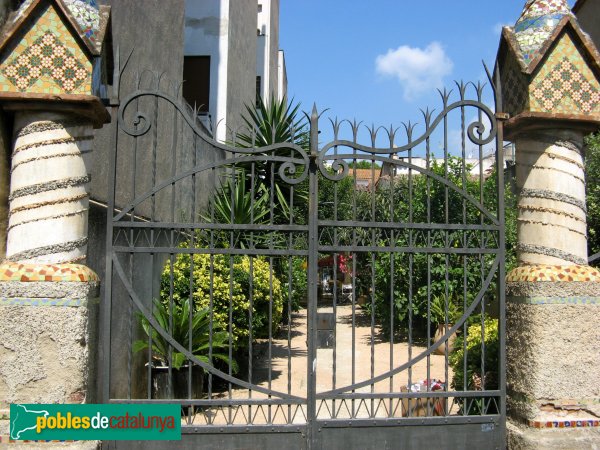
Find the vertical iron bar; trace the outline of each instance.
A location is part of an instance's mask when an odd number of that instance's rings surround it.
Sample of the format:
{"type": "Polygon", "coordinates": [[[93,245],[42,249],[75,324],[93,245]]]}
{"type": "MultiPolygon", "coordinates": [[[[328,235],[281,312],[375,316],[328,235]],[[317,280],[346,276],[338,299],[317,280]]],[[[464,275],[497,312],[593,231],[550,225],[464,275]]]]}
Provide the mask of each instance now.
{"type": "Polygon", "coordinates": [[[102,345],[101,349],[102,373],[102,383],[100,397],[104,403],[108,403],[110,398],[111,346],[112,281],[113,261],[114,254],[113,249],[113,240],[114,236],[113,221],[115,206],[116,163],[118,151],[118,143],[119,125],[118,121],[119,99],[120,57],[118,46],[115,52],[115,73],[113,91],[113,95],[111,99],[111,116],[113,127],[112,141],[113,145],[109,152],[108,158],[109,162],[108,201],[106,216],[106,233],[105,244],[106,252],[105,263],[104,298],[101,309],[102,319],[102,345]]]}
{"type": "MultiPolygon", "coordinates": [[[[292,315],[292,292],[294,287],[293,284],[293,270],[294,258],[290,256],[288,259],[289,270],[288,275],[288,302],[287,345],[288,370],[287,373],[287,393],[291,395],[291,374],[292,370],[291,359],[291,337],[292,315]]],[[[294,217],[293,213],[294,209],[294,186],[290,185],[289,215],[289,224],[293,225],[294,221],[294,217]]],[[[293,234],[291,231],[288,236],[288,249],[291,251],[293,247],[293,234]]],[[[291,404],[288,404],[288,418],[287,423],[292,424],[292,409],[291,404]]],[[[293,157],[293,149],[290,152],[293,157]]]]}
{"type": "MultiPolygon", "coordinates": [[[[233,368],[231,363],[233,356],[233,306],[234,260],[234,256],[230,254],[229,261],[229,315],[228,319],[229,343],[229,356],[228,372],[229,376],[232,376],[233,368]]],[[[232,190],[230,199],[231,203],[230,219],[230,223],[234,223],[234,194],[236,170],[235,164],[228,171],[231,177],[231,182],[232,190]]],[[[234,237],[234,231],[229,231],[229,242],[230,248],[235,248],[234,237]]],[[[228,394],[230,401],[232,398],[232,383],[228,381],[228,394]]],[[[230,407],[229,412],[229,423],[232,423],[232,411],[230,407]]],[[[214,205],[213,207],[213,216],[214,214],[214,205]]]]}
{"type": "MultiPolygon", "coordinates": [[[[408,271],[409,275],[408,298],[408,361],[412,361],[413,343],[413,279],[414,257],[413,251],[411,251],[408,256],[409,260],[409,267],[408,271]]],[[[413,248],[414,244],[413,228],[412,228],[414,220],[413,195],[413,175],[412,168],[409,168],[408,175],[408,184],[409,192],[408,196],[409,200],[409,223],[411,226],[409,229],[409,248],[413,248]]],[[[409,391],[412,384],[412,365],[408,365],[408,381],[409,391]]],[[[412,164],[413,147],[411,145],[408,151],[409,164],[412,164]]],[[[409,123],[408,134],[408,143],[412,144],[412,129],[409,123]]],[[[411,412],[411,400],[409,397],[408,402],[408,408],[411,412]]]]}
{"type": "MultiPolygon", "coordinates": [[[[351,359],[352,363],[351,384],[356,384],[356,313],[355,304],[353,301],[352,306],[351,320],[352,328],[351,338],[352,340],[352,348],[351,359]]],[[[354,164],[353,177],[352,202],[352,220],[355,224],[357,221],[357,205],[356,201],[357,191],[357,152],[355,147],[353,147],[353,158],[352,160],[354,164]]],[[[357,247],[357,242],[356,227],[352,227],[352,246],[357,247]]],[[[355,419],[355,400],[353,396],[351,403],[351,417],[355,419]]],[[[355,257],[353,263],[353,269],[355,269],[355,257]]],[[[337,288],[337,280],[334,280],[334,281],[337,288]]],[[[353,388],[352,393],[356,392],[353,388]]]]}
{"type": "MultiPolygon", "coordinates": [[[[395,268],[394,266],[395,258],[393,250],[390,254],[390,335],[389,358],[389,370],[392,371],[394,367],[394,278],[395,268]]],[[[392,166],[390,177],[390,216],[388,222],[393,223],[396,221],[395,213],[396,183],[395,178],[396,168],[401,166],[392,166]]],[[[372,310],[375,311],[375,269],[373,266],[372,271],[372,310]]],[[[396,247],[396,240],[395,229],[390,229],[390,241],[388,245],[391,247],[396,247]]],[[[388,417],[393,417],[394,413],[394,398],[389,398],[389,406],[388,417]]],[[[394,377],[390,375],[388,392],[393,394],[394,390],[393,381],[394,377]]],[[[393,147],[394,143],[392,138],[389,146],[393,147]]],[[[399,154],[395,155],[400,159],[399,154]]],[[[399,404],[402,401],[396,400],[399,404]]],[[[376,259],[372,258],[374,262],[376,259]]]]}
{"type": "MultiPolygon", "coordinates": [[[[429,252],[426,257],[427,257],[427,346],[431,346],[431,258],[432,258],[429,252]]],[[[431,177],[427,176],[426,181],[426,195],[427,203],[426,207],[427,223],[431,224],[431,177]]],[[[430,137],[428,136],[426,140],[426,170],[429,171],[431,169],[430,164],[431,155],[430,154],[430,137]]],[[[431,355],[428,353],[426,360],[426,379],[431,380],[431,355]]],[[[427,229],[427,247],[431,249],[431,230],[427,229]]],[[[425,118],[426,132],[429,132],[430,124],[429,119],[428,110],[425,118]]],[[[431,402],[427,402],[428,407],[427,416],[432,415],[432,407],[431,402]]],[[[430,384],[428,380],[427,387],[428,392],[430,389],[430,384]]]]}
{"type": "MultiPolygon", "coordinates": [[[[248,347],[248,382],[251,386],[253,382],[253,320],[254,298],[254,257],[250,256],[249,265],[249,324],[248,347]]],[[[252,405],[248,405],[248,424],[252,424],[252,405]]],[[[250,386],[249,391],[249,398],[252,399],[252,390],[250,386]]]]}
{"type": "Polygon", "coordinates": [[[309,253],[308,257],[309,289],[307,324],[307,427],[307,438],[308,448],[318,448],[316,413],[316,369],[317,361],[316,357],[317,309],[317,302],[318,252],[318,184],[316,159],[318,154],[318,112],[314,104],[310,120],[310,155],[309,178],[309,253]]]}
{"type": "MultiPolygon", "coordinates": [[[[188,301],[190,306],[189,310],[188,325],[188,351],[192,354],[193,334],[194,297],[194,267],[195,263],[194,258],[195,254],[190,253],[190,275],[189,296],[188,301]]],[[[191,211],[191,223],[196,222],[196,175],[194,172],[191,177],[192,200],[191,211]]],[[[192,130],[192,139],[193,165],[196,166],[197,160],[197,135],[192,130]]],[[[193,376],[192,375],[193,364],[189,361],[188,374],[188,393],[191,398],[193,376]]],[[[196,230],[191,230],[190,245],[191,249],[195,248],[196,230]]],[[[193,419],[193,408],[189,408],[188,413],[188,423],[192,423],[193,419]]],[[[211,230],[210,239],[211,247],[214,237],[211,230]]],[[[212,307],[210,321],[212,324],[212,307]]],[[[209,385],[210,379],[211,374],[209,374],[209,385]]],[[[211,221],[214,222],[214,216],[211,221]]]]}
{"type": "MultiPolygon", "coordinates": [[[[500,424],[503,446],[506,446],[506,374],[505,370],[506,366],[506,355],[505,351],[506,337],[505,285],[506,268],[505,267],[506,248],[505,237],[505,198],[503,130],[503,122],[496,118],[497,127],[496,144],[497,197],[498,207],[498,220],[500,225],[498,246],[499,246],[500,261],[497,278],[497,292],[499,304],[499,327],[498,331],[499,341],[499,365],[498,369],[499,377],[499,388],[501,393],[500,404],[501,424],[500,424]]],[[[499,113],[503,111],[502,98],[502,90],[499,70],[496,68],[494,81],[495,89],[496,112],[499,113]]]]}
{"type": "MultiPolygon", "coordinates": [[[[481,359],[481,372],[482,376],[481,385],[481,390],[485,391],[485,334],[485,305],[487,295],[484,295],[481,302],[481,340],[482,344],[481,359]]],[[[482,207],[484,207],[484,187],[483,164],[483,145],[479,144],[478,146],[479,164],[479,200],[482,207]]],[[[480,282],[483,286],[485,276],[484,257],[483,253],[480,252],[479,256],[480,270],[480,282]]],[[[479,246],[480,250],[485,247],[485,233],[483,230],[480,234],[480,241],[479,246]]],[[[482,86],[478,84],[477,94],[478,98],[478,102],[482,103],[482,86]]],[[[480,225],[483,226],[484,222],[484,217],[481,211],[479,211],[480,225]]],[[[478,108],[478,119],[479,123],[482,123],[482,110],[478,108]]],[[[482,132],[479,130],[479,139],[482,139],[482,132]]],[[[482,408],[482,414],[486,414],[486,412],[482,408]]]]}
{"type": "MultiPolygon", "coordinates": [[[[134,312],[133,302],[129,299],[127,311],[128,315],[128,340],[129,350],[127,362],[127,371],[128,375],[127,390],[127,396],[131,399],[132,368],[133,348],[132,350],[133,340],[133,333],[132,329],[133,325],[132,317],[134,312]]],[[[136,196],[137,165],[138,145],[138,138],[137,135],[134,139],[133,153],[132,157],[133,161],[133,175],[131,181],[131,195],[132,203],[136,196]]],[[[151,374],[151,354],[152,352],[151,337],[148,337],[149,345],[148,376],[148,392],[150,392],[151,374]]],[[[131,283],[135,286],[133,278],[134,254],[130,252],[129,257],[129,262],[128,273],[131,283]]],[[[132,227],[129,234],[129,240],[131,246],[135,240],[135,232],[132,227]]],[[[135,220],[135,206],[131,209],[131,214],[129,219],[132,224],[135,220]]],[[[135,100],[136,110],[139,110],[139,99],[135,100]]],[[[137,125],[134,125],[134,129],[137,129],[137,125]]]]}
{"type": "MultiPolygon", "coordinates": [[[[375,336],[375,312],[373,309],[371,312],[370,349],[370,374],[372,380],[375,374],[375,350],[374,346],[375,336]]],[[[376,203],[375,198],[376,194],[375,175],[375,161],[373,158],[371,161],[371,221],[376,223],[376,203]]],[[[375,399],[371,399],[371,417],[375,417],[375,399]]],[[[375,231],[373,227],[371,234],[371,245],[376,246],[375,231]]],[[[372,382],[370,391],[374,394],[375,388],[375,384],[372,382]]],[[[390,150],[393,146],[392,138],[390,138],[390,150]]],[[[371,263],[372,271],[374,270],[374,264],[372,259],[371,263]]],[[[356,293],[353,291],[353,299],[356,299],[356,293]]],[[[363,276],[366,276],[366,271],[362,270],[363,276]]],[[[353,281],[357,275],[353,274],[353,281]]],[[[373,284],[373,271],[371,274],[373,284]]]]}
{"type": "MultiPolygon", "coordinates": [[[[332,389],[336,389],[337,375],[337,344],[338,346],[337,337],[337,294],[334,289],[333,306],[333,315],[334,319],[333,340],[334,342],[332,360],[332,389]]],[[[333,218],[336,223],[339,219],[338,212],[338,193],[339,183],[334,183],[333,215],[333,218]]],[[[333,243],[335,247],[339,247],[339,241],[338,228],[334,226],[334,241],[333,243]]],[[[332,400],[332,415],[334,419],[337,416],[336,411],[336,401],[334,397],[332,400]]],[[[337,254],[334,254],[334,281],[336,276],[337,258],[337,254]]],[[[338,140],[338,127],[334,125],[334,140],[338,140]]],[[[338,152],[338,147],[334,145],[334,156],[337,156],[338,152]]],[[[328,201],[328,199],[323,199],[323,201],[328,201]]]]}
{"type": "MultiPolygon", "coordinates": [[[[466,125],[465,110],[464,106],[461,106],[461,156],[462,188],[466,193],[468,190],[466,168],[466,135],[465,131],[466,125]]],[[[463,255],[463,311],[468,308],[468,298],[467,285],[468,281],[467,274],[468,270],[467,255],[463,255]]],[[[467,373],[468,349],[467,345],[466,345],[468,333],[468,327],[465,335],[464,344],[464,352],[463,367],[465,378],[467,373]]],[[[467,207],[465,198],[463,196],[462,201],[462,223],[466,225],[467,221],[467,207]]],[[[467,233],[463,230],[462,237],[463,247],[466,246],[467,233]]],[[[464,100],[464,88],[461,82],[460,93],[461,100],[464,100]]],[[[448,351],[448,345],[446,340],[446,348],[448,351]]],[[[446,313],[448,310],[446,307],[446,313]]],[[[448,322],[446,319],[446,325],[448,322]]]]}
{"type": "MultiPolygon", "coordinates": [[[[449,181],[449,172],[448,161],[449,157],[448,144],[448,117],[447,113],[444,117],[444,136],[443,140],[444,162],[444,179],[449,181]]],[[[446,306],[449,293],[449,273],[448,269],[449,265],[449,256],[447,252],[444,256],[445,268],[445,288],[444,290],[445,304],[446,306]]],[[[449,189],[447,185],[444,185],[445,206],[444,217],[445,226],[449,224],[449,189]]],[[[444,375],[445,382],[448,382],[449,375],[448,352],[445,344],[444,375]]],[[[449,248],[449,232],[447,228],[444,234],[445,240],[444,244],[445,248],[449,248]]],[[[444,90],[444,107],[446,107],[449,96],[444,90]]],[[[448,400],[445,398],[445,410],[448,411],[448,400]]]]}
{"type": "MultiPolygon", "coordinates": [[[[269,259],[269,296],[268,319],[268,324],[269,328],[268,335],[268,388],[271,389],[272,385],[272,357],[273,335],[272,337],[273,321],[273,258],[272,255],[269,259]]],[[[271,183],[270,188],[270,200],[269,223],[271,227],[274,225],[274,210],[275,180],[275,175],[274,164],[270,164],[271,171],[270,176],[271,183]]],[[[267,423],[272,424],[272,408],[270,402],[267,408],[268,412],[268,418],[267,423]]],[[[273,250],[273,231],[269,235],[269,246],[270,250],[273,250]]],[[[270,399],[273,397],[269,394],[268,398],[270,399]]],[[[273,141],[275,141],[275,136],[273,136],[273,141]]],[[[273,156],[275,156],[275,151],[273,151],[273,156]]]]}

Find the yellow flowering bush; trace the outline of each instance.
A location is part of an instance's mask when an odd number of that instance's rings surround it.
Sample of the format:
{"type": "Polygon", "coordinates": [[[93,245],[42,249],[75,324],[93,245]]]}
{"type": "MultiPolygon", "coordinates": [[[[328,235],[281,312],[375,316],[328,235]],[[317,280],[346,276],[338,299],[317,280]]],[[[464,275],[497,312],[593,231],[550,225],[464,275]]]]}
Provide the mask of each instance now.
{"type": "Polygon", "coordinates": [[[195,306],[199,309],[211,307],[211,293],[213,322],[216,329],[230,331],[229,318],[231,313],[231,336],[234,347],[242,347],[248,344],[251,322],[253,338],[260,338],[269,336],[269,309],[272,315],[271,329],[274,333],[281,321],[283,308],[283,294],[281,284],[266,258],[259,257],[195,254],[192,259],[189,254],[180,254],[173,258],[173,265],[169,259],[164,267],[161,280],[161,299],[166,302],[172,293],[174,304],[182,304],[190,295],[190,288],[195,306]],[[190,276],[193,261],[193,276],[190,276]],[[171,287],[171,272],[173,276],[173,282],[171,287]],[[250,323],[250,311],[252,311],[252,320],[250,323]]]}

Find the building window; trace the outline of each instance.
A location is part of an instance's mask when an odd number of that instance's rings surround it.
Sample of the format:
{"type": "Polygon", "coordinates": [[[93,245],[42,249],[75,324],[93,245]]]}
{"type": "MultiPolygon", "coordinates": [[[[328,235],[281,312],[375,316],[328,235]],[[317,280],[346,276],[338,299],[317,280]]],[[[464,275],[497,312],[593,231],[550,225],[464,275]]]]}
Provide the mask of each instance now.
{"type": "Polygon", "coordinates": [[[261,94],[262,82],[261,76],[257,76],[256,79],[256,106],[259,107],[262,96],[261,94]]]}
{"type": "Polygon", "coordinates": [[[210,56],[184,56],[184,67],[183,74],[184,78],[183,89],[183,96],[189,104],[198,108],[200,112],[208,112],[210,105],[210,56]]]}

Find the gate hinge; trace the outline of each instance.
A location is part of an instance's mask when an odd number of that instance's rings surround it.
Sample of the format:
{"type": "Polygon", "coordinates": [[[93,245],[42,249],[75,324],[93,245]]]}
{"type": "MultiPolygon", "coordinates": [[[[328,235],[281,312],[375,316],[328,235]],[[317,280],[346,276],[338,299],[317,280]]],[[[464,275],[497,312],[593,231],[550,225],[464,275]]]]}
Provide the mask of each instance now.
{"type": "Polygon", "coordinates": [[[510,114],[508,113],[501,112],[497,112],[495,115],[496,119],[501,120],[506,120],[510,119],[510,114]]]}

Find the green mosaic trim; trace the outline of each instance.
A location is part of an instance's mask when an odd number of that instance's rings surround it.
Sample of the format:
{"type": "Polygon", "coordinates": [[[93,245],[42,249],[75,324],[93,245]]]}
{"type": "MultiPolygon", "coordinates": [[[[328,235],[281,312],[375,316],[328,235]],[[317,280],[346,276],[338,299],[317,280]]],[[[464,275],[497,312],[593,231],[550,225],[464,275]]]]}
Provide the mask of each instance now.
{"type": "Polygon", "coordinates": [[[99,303],[99,298],[90,299],[84,298],[8,298],[4,297],[0,299],[0,306],[39,306],[78,307],[84,307],[99,303]]]}
{"type": "Polygon", "coordinates": [[[512,303],[537,305],[548,304],[561,304],[584,305],[600,305],[600,297],[579,296],[575,297],[528,297],[516,296],[518,297],[508,296],[507,301],[512,303]]]}

